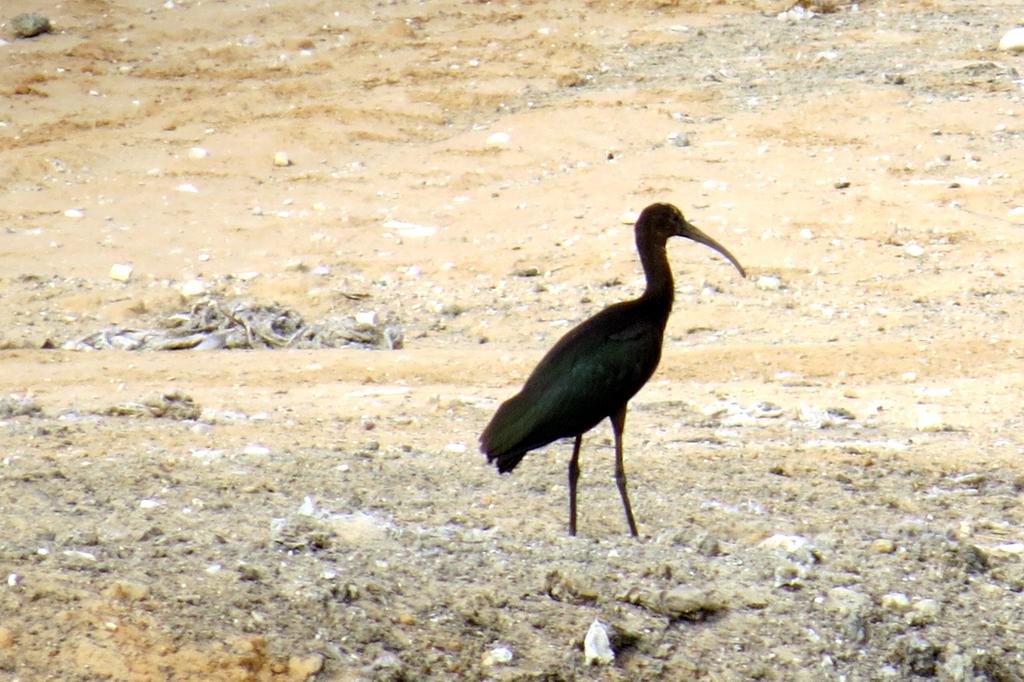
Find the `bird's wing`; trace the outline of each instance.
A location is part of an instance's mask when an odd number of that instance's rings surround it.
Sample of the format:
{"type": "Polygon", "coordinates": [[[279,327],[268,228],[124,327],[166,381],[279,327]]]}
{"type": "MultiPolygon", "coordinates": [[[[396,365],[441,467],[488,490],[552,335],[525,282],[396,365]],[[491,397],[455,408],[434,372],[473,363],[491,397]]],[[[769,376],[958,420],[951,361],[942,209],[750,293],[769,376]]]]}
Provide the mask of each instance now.
{"type": "Polygon", "coordinates": [[[526,426],[530,426],[531,441],[542,441],[530,447],[539,447],[555,439],[585,432],[620,408],[641,388],[656,368],[660,355],[661,330],[653,328],[647,321],[627,325],[588,325],[563,338],[544,358],[531,375],[518,397],[522,400],[520,430],[527,431],[526,426]]]}

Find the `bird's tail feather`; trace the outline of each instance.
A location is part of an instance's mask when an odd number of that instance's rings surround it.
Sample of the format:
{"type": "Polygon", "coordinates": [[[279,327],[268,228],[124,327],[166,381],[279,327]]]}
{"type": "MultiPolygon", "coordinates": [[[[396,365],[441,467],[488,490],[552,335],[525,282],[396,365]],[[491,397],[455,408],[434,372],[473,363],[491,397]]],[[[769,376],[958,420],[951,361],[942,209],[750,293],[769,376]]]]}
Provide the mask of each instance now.
{"type": "Polygon", "coordinates": [[[488,462],[495,464],[501,474],[510,472],[516,467],[526,454],[526,450],[518,451],[507,452],[499,455],[494,455],[488,454],[488,462]]]}
{"type": "Polygon", "coordinates": [[[480,438],[481,451],[487,456],[488,463],[494,463],[502,474],[512,471],[531,448],[524,443],[523,422],[523,405],[514,398],[502,405],[484,431],[480,438]]]}
{"type": "Polygon", "coordinates": [[[486,454],[488,463],[495,463],[500,473],[506,473],[512,471],[524,457],[527,451],[525,448],[509,447],[501,442],[492,431],[488,428],[481,437],[481,451],[486,454]]]}

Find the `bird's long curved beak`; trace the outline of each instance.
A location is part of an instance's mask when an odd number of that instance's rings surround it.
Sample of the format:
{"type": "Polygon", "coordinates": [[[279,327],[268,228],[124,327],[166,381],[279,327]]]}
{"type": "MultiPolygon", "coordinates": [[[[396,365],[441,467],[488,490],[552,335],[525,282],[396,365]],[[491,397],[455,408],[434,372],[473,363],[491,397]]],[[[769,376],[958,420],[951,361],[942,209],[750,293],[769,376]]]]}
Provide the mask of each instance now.
{"type": "Polygon", "coordinates": [[[718,252],[730,261],[736,268],[744,279],[747,273],[738,261],[725,247],[692,224],[684,220],[684,224],[679,236],[685,237],[709,247],[718,252]]]}

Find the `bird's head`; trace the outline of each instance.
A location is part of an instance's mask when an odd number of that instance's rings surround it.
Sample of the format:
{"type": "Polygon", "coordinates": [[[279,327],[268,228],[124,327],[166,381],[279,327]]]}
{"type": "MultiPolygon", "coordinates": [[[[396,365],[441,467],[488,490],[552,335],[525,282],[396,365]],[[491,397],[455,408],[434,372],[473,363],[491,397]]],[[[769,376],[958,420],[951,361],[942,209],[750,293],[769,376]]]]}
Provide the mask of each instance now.
{"type": "Polygon", "coordinates": [[[642,232],[647,232],[649,236],[663,244],[671,237],[677,236],[687,238],[710,247],[728,259],[737,269],[742,277],[746,277],[745,271],[736,258],[723,246],[685,219],[681,211],[675,205],[664,203],[655,203],[644,209],[636,223],[636,230],[639,238],[642,232]]]}

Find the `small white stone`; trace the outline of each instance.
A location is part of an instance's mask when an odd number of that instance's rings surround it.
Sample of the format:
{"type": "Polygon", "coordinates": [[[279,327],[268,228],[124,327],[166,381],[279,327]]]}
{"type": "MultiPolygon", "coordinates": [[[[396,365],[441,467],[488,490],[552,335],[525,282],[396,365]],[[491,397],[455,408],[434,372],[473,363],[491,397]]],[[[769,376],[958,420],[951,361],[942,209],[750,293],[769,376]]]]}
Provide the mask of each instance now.
{"type": "Polygon", "coordinates": [[[7,583],[8,587],[16,587],[22,580],[21,576],[15,573],[10,573],[7,578],[7,583]]]}
{"type": "Polygon", "coordinates": [[[868,608],[871,602],[871,597],[865,593],[852,589],[844,587],[836,587],[829,590],[824,601],[826,607],[843,615],[855,614],[868,608]]]}
{"type": "Polygon", "coordinates": [[[584,643],[585,660],[587,665],[608,665],[614,661],[615,655],[611,648],[609,635],[605,626],[596,618],[591,624],[585,636],[584,643]]]}
{"type": "Polygon", "coordinates": [[[993,553],[1008,556],[1019,556],[1024,555],[1024,543],[1020,542],[1016,542],[1014,543],[1004,543],[990,548],[993,553]]]}
{"type": "Polygon", "coordinates": [[[703,414],[713,419],[723,428],[732,428],[757,425],[757,417],[753,415],[742,406],[732,401],[719,401],[702,408],[703,414]]]}
{"type": "Polygon", "coordinates": [[[814,16],[814,12],[806,9],[800,5],[795,5],[787,10],[781,12],[775,17],[781,21],[795,21],[804,20],[814,16]]]}
{"type": "Polygon", "coordinates": [[[63,213],[65,217],[72,218],[76,219],[84,217],[85,213],[82,209],[75,208],[71,208],[64,211],[63,213]]]}
{"type": "Polygon", "coordinates": [[[158,507],[162,504],[158,500],[152,499],[146,499],[140,500],[139,505],[140,509],[153,509],[158,507]]]}
{"type": "Polygon", "coordinates": [[[313,496],[305,496],[302,503],[297,511],[299,514],[307,516],[317,516],[317,509],[315,499],[313,496]]]}
{"type": "Polygon", "coordinates": [[[910,600],[904,593],[889,593],[882,596],[880,602],[882,608],[892,611],[905,612],[910,609],[910,600]]]}
{"type": "Polygon", "coordinates": [[[513,652],[508,646],[498,646],[484,654],[481,662],[486,666],[500,665],[510,663],[513,659],[513,652]]]}
{"type": "Polygon", "coordinates": [[[924,248],[914,242],[912,242],[905,245],[904,252],[909,256],[914,258],[918,258],[924,255],[924,248]]]}
{"type": "Polygon", "coordinates": [[[465,444],[457,442],[450,442],[444,446],[444,451],[448,453],[459,454],[465,453],[467,451],[467,447],[465,444]]]}
{"type": "Polygon", "coordinates": [[[485,146],[489,148],[505,148],[510,144],[511,140],[510,134],[503,132],[495,132],[488,136],[485,142],[485,146]]]}
{"type": "Polygon", "coordinates": [[[913,625],[926,625],[936,622],[941,612],[941,608],[938,602],[933,599],[921,599],[914,603],[910,611],[906,615],[907,622],[913,625]]]}
{"type": "Polygon", "coordinates": [[[133,265],[128,263],[115,263],[110,267],[109,277],[115,281],[124,282],[128,282],[132,276],[133,270],[133,265]]]}
{"type": "Polygon", "coordinates": [[[1005,51],[1019,51],[1024,50],[1024,27],[1018,27],[1008,31],[1000,40],[998,48],[1005,51]]]}
{"type": "Polygon", "coordinates": [[[815,407],[806,403],[801,403],[798,409],[798,418],[800,422],[807,425],[813,429],[819,429],[834,425],[834,422],[828,414],[826,410],[815,407]]]}
{"type": "Polygon", "coordinates": [[[1007,218],[1012,222],[1018,224],[1024,224],[1024,206],[1018,206],[1009,210],[1007,214],[1007,218]]]}
{"type": "Polygon", "coordinates": [[[772,291],[780,289],[782,284],[780,277],[769,275],[762,275],[758,277],[756,285],[759,290],[772,291]]]}
{"type": "Polygon", "coordinates": [[[391,219],[384,222],[383,226],[388,229],[394,230],[400,237],[407,238],[422,238],[432,236],[437,233],[437,228],[433,226],[391,219]]]}
{"type": "Polygon", "coordinates": [[[913,371],[908,371],[901,374],[901,379],[906,383],[912,383],[916,381],[918,377],[917,373],[913,371]]]}
{"type": "Polygon", "coordinates": [[[793,553],[806,548],[811,547],[811,543],[807,538],[795,535],[779,534],[775,534],[758,543],[758,548],[769,550],[780,550],[787,553],[793,553]]]}
{"type": "Polygon", "coordinates": [[[203,147],[197,146],[189,149],[188,153],[188,157],[193,160],[201,160],[207,158],[209,155],[209,151],[203,147]]]}
{"type": "Polygon", "coordinates": [[[264,456],[269,455],[271,451],[268,447],[258,444],[249,444],[243,449],[242,454],[248,456],[264,456]]]}
{"type": "Polygon", "coordinates": [[[202,279],[193,279],[182,283],[178,288],[181,295],[187,298],[191,298],[200,296],[206,294],[208,290],[208,286],[202,279]]]}
{"type": "Polygon", "coordinates": [[[668,143],[681,148],[690,146],[690,141],[688,135],[684,132],[675,131],[668,134],[667,139],[668,143]]]}
{"type": "Polygon", "coordinates": [[[870,543],[869,548],[872,552],[879,554],[890,554],[896,551],[896,546],[894,542],[887,538],[877,538],[870,543]]]}
{"type": "Polygon", "coordinates": [[[67,550],[62,553],[67,558],[83,562],[95,562],[97,559],[94,554],[87,552],[75,550],[67,550]]]}
{"type": "Polygon", "coordinates": [[[639,213],[635,211],[628,209],[622,213],[619,220],[621,224],[631,225],[635,224],[639,217],[639,213]]]}
{"type": "Polygon", "coordinates": [[[180,192],[187,193],[197,193],[199,192],[198,188],[194,185],[190,183],[185,183],[178,185],[175,189],[180,192]]]}
{"type": "Polygon", "coordinates": [[[801,238],[805,240],[809,240],[813,239],[814,235],[813,231],[808,228],[802,228],[799,234],[801,238]]]}
{"type": "Polygon", "coordinates": [[[292,165],[292,161],[290,159],[287,153],[283,151],[279,151],[274,154],[273,159],[273,165],[276,167],[287,167],[292,165]]]}
{"type": "Polygon", "coordinates": [[[948,425],[944,422],[942,412],[936,406],[922,405],[918,407],[914,425],[917,430],[924,432],[933,432],[942,431],[948,429],[948,425]]]}
{"type": "Polygon", "coordinates": [[[354,315],[357,324],[372,327],[376,327],[379,322],[379,317],[376,311],[359,311],[354,315]]]}

